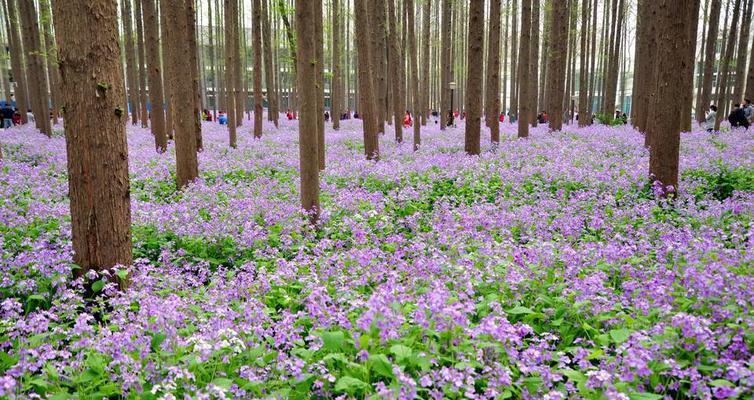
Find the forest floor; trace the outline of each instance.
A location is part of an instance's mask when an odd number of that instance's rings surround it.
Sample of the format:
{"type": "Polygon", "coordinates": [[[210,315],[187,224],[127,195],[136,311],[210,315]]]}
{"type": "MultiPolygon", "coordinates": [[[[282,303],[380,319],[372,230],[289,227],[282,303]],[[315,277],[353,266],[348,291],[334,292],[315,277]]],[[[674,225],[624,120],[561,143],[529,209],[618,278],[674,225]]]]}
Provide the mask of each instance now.
{"type": "Polygon", "coordinates": [[[72,261],[64,141],[60,132],[51,140],[25,127],[0,133],[5,158],[0,171],[0,397],[173,399],[178,398],[451,398],[608,399],[752,398],[754,385],[754,138],[751,132],[687,133],[682,137],[680,191],[674,204],[657,198],[647,181],[648,157],[641,135],[628,127],[567,128],[560,134],[536,127],[528,140],[515,140],[515,126],[503,124],[502,142],[495,152],[486,143],[479,158],[463,155],[463,126],[442,132],[433,124],[423,131],[423,148],[412,153],[411,130],[405,130],[406,143],[396,146],[390,125],[380,140],[382,159],[377,163],[364,160],[360,121],[351,120],[335,133],[327,123],[327,169],[321,174],[323,216],[319,230],[309,229],[299,209],[297,123],[283,120],[279,131],[266,122],[263,139],[253,140],[250,121],[240,130],[238,150],[228,149],[226,129],[213,124],[204,124],[204,150],[199,156],[201,178],[181,193],[174,189],[174,151],[158,156],[148,130],[128,127],[135,266],[129,267],[131,287],[123,292],[94,272],[87,276],[101,296],[86,302],[82,297],[83,281],[71,281],[72,261]]]}

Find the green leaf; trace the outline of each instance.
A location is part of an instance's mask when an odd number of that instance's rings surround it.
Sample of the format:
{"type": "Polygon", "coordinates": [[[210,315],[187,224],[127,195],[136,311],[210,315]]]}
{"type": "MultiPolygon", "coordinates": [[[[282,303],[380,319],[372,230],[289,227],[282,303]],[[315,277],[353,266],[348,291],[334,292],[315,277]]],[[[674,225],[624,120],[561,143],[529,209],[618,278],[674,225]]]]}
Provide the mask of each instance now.
{"type": "Polygon", "coordinates": [[[336,383],[335,388],[335,392],[344,392],[352,395],[359,391],[367,389],[368,388],[368,384],[359,379],[348,376],[341,377],[336,383]]]}
{"type": "Polygon", "coordinates": [[[535,312],[529,308],[521,306],[517,306],[512,309],[508,310],[508,314],[517,315],[527,314],[531,314],[535,312]]]}
{"type": "Polygon", "coordinates": [[[328,332],[323,332],[321,336],[324,343],[324,348],[330,352],[340,352],[343,348],[345,340],[345,334],[341,331],[330,331],[328,332]]]}
{"type": "Polygon", "coordinates": [[[394,376],[392,368],[392,364],[387,357],[383,354],[375,354],[370,356],[368,362],[370,370],[381,376],[389,378],[393,378],[394,376]]]}
{"type": "Polygon", "coordinates": [[[390,352],[395,355],[398,360],[406,359],[411,357],[413,353],[412,349],[404,345],[397,344],[390,347],[390,352]]]}
{"type": "Polygon", "coordinates": [[[225,378],[215,378],[211,383],[218,387],[226,390],[230,389],[231,386],[233,382],[231,379],[225,378]]]}
{"type": "Polygon", "coordinates": [[[92,291],[93,293],[97,293],[101,291],[105,285],[105,281],[103,280],[98,280],[92,284],[92,291]]]}
{"type": "Polygon", "coordinates": [[[723,379],[715,379],[717,380],[712,380],[710,383],[711,386],[716,387],[735,387],[735,385],[731,382],[727,380],[723,379]]]}
{"type": "Polygon", "coordinates": [[[156,353],[159,352],[159,348],[166,338],[165,334],[161,332],[158,332],[153,334],[150,346],[151,350],[156,353]]]}
{"type": "Polygon", "coordinates": [[[618,329],[610,330],[609,333],[610,336],[615,343],[620,344],[624,342],[628,339],[632,332],[632,331],[624,328],[622,329],[618,329]]]}
{"type": "Polygon", "coordinates": [[[128,271],[124,270],[118,270],[116,273],[116,274],[120,279],[124,281],[127,279],[128,275],[128,271]]]}
{"type": "Polygon", "coordinates": [[[662,395],[650,393],[642,392],[644,393],[630,393],[628,397],[632,400],[660,400],[664,398],[664,396],[662,395]]]}

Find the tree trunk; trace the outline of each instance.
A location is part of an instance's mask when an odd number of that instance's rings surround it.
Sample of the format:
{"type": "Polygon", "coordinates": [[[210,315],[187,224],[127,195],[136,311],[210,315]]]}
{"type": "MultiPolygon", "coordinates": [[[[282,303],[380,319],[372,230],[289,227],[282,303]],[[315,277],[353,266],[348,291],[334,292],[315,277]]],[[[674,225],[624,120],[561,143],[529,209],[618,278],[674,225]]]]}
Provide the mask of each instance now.
{"type": "Polygon", "coordinates": [[[442,47],[441,60],[441,80],[440,84],[441,98],[440,122],[441,130],[445,129],[449,122],[447,119],[449,114],[453,112],[451,105],[451,94],[450,83],[452,78],[451,73],[451,64],[453,60],[451,58],[451,37],[453,9],[451,0],[442,0],[442,37],[440,43],[442,47]]]}
{"type": "MultiPolygon", "coordinates": [[[[421,79],[418,80],[420,86],[421,102],[421,125],[426,126],[428,118],[431,113],[430,96],[430,38],[431,26],[430,21],[432,0],[424,0],[422,7],[422,50],[422,68],[421,79]]],[[[414,79],[418,79],[415,75],[414,79]]]]}
{"type": "Polygon", "coordinates": [[[579,112],[579,126],[583,127],[587,126],[587,112],[586,112],[588,100],[588,58],[588,37],[589,27],[588,27],[590,7],[591,4],[589,0],[584,0],[581,9],[580,47],[579,64],[580,68],[579,77],[579,104],[578,108],[579,112]]]}
{"type": "Polygon", "coordinates": [[[530,47],[530,43],[532,27],[532,0],[522,0],[521,29],[521,36],[518,60],[519,67],[518,82],[520,82],[520,92],[518,98],[518,108],[519,112],[518,127],[518,138],[526,138],[529,134],[529,120],[530,94],[531,86],[529,83],[530,73],[529,69],[530,47]]]}
{"type": "Polygon", "coordinates": [[[169,29],[167,29],[168,23],[166,19],[167,12],[163,9],[167,6],[165,1],[161,2],[157,1],[159,8],[159,24],[161,35],[162,54],[163,76],[163,86],[165,105],[165,117],[166,132],[169,140],[173,140],[175,127],[174,118],[174,88],[172,85],[173,80],[170,77],[176,73],[172,69],[172,63],[167,60],[168,56],[165,44],[171,41],[169,37],[171,33],[169,29]]]}
{"type": "Polygon", "coordinates": [[[254,0],[253,7],[253,35],[254,67],[254,138],[262,138],[263,105],[262,104],[263,99],[262,92],[262,9],[261,0],[254,0]]]}
{"type": "Polygon", "coordinates": [[[488,36],[488,47],[487,62],[485,107],[486,125],[490,128],[491,138],[493,146],[499,143],[500,139],[499,126],[500,102],[499,96],[500,48],[500,34],[501,0],[490,0],[490,18],[488,36]]]}
{"type": "Polygon", "coordinates": [[[20,1],[19,10],[23,29],[24,49],[26,52],[26,56],[28,71],[28,77],[30,82],[29,89],[31,96],[32,111],[35,116],[35,124],[38,129],[49,137],[52,135],[52,130],[49,115],[49,103],[47,74],[45,73],[44,66],[43,50],[41,46],[40,33],[36,9],[33,2],[25,1],[20,1]]]}
{"type": "Polygon", "coordinates": [[[224,16],[225,18],[225,56],[226,60],[225,65],[226,91],[225,103],[226,105],[227,124],[229,131],[229,144],[231,148],[237,148],[237,134],[236,130],[237,126],[236,121],[237,113],[236,108],[239,106],[236,101],[235,71],[238,61],[235,56],[236,52],[235,49],[237,45],[234,40],[238,37],[234,33],[237,29],[237,23],[238,5],[237,0],[225,0],[224,16]]]}
{"type": "Polygon", "coordinates": [[[319,169],[323,171],[326,167],[326,152],[325,143],[324,120],[324,59],[324,32],[323,23],[324,19],[322,7],[322,0],[310,0],[314,3],[315,21],[315,56],[318,61],[317,90],[317,111],[319,116],[317,124],[318,144],[318,159],[319,169]]]}
{"type": "Polygon", "coordinates": [[[150,116],[152,132],[155,137],[155,145],[157,153],[164,153],[167,149],[167,137],[164,104],[162,78],[162,70],[159,43],[159,28],[155,0],[141,0],[143,8],[147,48],[147,59],[149,74],[149,96],[151,107],[151,111],[150,116]]]}
{"type": "Polygon", "coordinates": [[[754,6],[754,0],[744,0],[744,10],[739,38],[739,42],[735,76],[736,76],[736,81],[734,87],[733,96],[734,102],[739,102],[743,99],[746,70],[746,64],[750,43],[749,37],[752,18],[752,6],[754,6]]]}
{"type": "MultiPolygon", "coordinates": [[[[685,69],[680,71],[684,78],[684,89],[682,93],[681,100],[682,105],[679,111],[681,114],[681,121],[680,130],[683,132],[690,132],[692,123],[693,102],[694,88],[694,62],[684,65],[685,69]]],[[[686,20],[690,21],[691,23],[681,37],[687,50],[688,54],[687,58],[693,60],[696,58],[698,18],[690,18],[690,16],[681,16],[686,20]]],[[[689,8],[684,11],[693,15],[698,16],[699,12],[698,8],[689,8]]]]}
{"type": "Polygon", "coordinates": [[[131,114],[131,125],[138,125],[140,107],[138,93],[136,57],[134,46],[133,33],[132,13],[131,8],[131,0],[121,0],[121,15],[124,32],[124,49],[126,56],[126,75],[128,107],[131,114]]]}
{"type": "Polygon", "coordinates": [[[465,135],[465,152],[469,155],[478,155],[480,152],[480,137],[482,106],[482,82],[484,59],[483,53],[484,35],[484,0],[470,0],[469,16],[468,21],[468,68],[467,75],[466,96],[468,104],[467,113],[465,135]]]}
{"type": "Polygon", "coordinates": [[[518,5],[517,0],[513,0],[511,19],[512,27],[511,54],[511,72],[510,77],[511,81],[510,88],[511,93],[510,98],[511,102],[509,114],[509,122],[512,123],[516,121],[519,114],[518,107],[519,104],[518,99],[518,85],[517,83],[519,78],[518,71],[518,59],[519,47],[518,42],[519,38],[518,31],[518,5]]]}
{"type": "Polygon", "coordinates": [[[538,80],[539,68],[539,48],[540,0],[532,0],[531,29],[529,46],[530,50],[529,69],[527,81],[529,85],[528,93],[528,98],[529,104],[527,108],[528,114],[526,117],[528,121],[532,126],[536,127],[538,123],[537,119],[538,99],[538,88],[539,84],[538,80]]]}
{"type": "Polygon", "coordinates": [[[332,0],[332,69],[331,92],[331,114],[333,130],[339,130],[340,126],[340,117],[343,112],[342,99],[342,81],[341,58],[340,53],[341,49],[340,4],[339,0],[332,0]]]}
{"type": "MultiPolygon", "coordinates": [[[[657,3],[652,0],[640,0],[637,18],[637,41],[635,59],[633,91],[632,120],[635,127],[641,132],[646,132],[648,117],[650,112],[651,98],[655,90],[656,79],[654,75],[656,71],[657,57],[652,55],[657,44],[656,33],[657,27],[651,22],[657,20],[657,3]]],[[[645,137],[645,145],[649,144],[647,135],[645,137]]]]}
{"type": "Polygon", "coordinates": [[[698,15],[699,0],[659,0],[657,5],[658,13],[650,22],[658,28],[657,51],[658,66],[657,83],[657,94],[653,99],[650,109],[651,116],[647,128],[647,134],[650,138],[650,179],[659,183],[664,190],[672,186],[672,191],[677,193],[678,187],[679,156],[681,115],[678,111],[681,106],[684,76],[677,72],[684,70],[689,64],[693,64],[693,58],[682,40],[677,40],[678,32],[684,32],[698,15]],[[683,10],[693,8],[694,12],[678,14],[677,10],[683,10]]]}
{"type": "Polygon", "coordinates": [[[176,162],[176,184],[179,189],[183,188],[196,179],[198,175],[198,169],[195,126],[197,119],[196,113],[195,86],[198,77],[194,70],[196,64],[186,61],[191,59],[190,30],[189,26],[193,23],[187,15],[194,12],[193,0],[163,0],[165,6],[160,9],[166,13],[166,20],[168,24],[165,28],[170,31],[168,41],[164,44],[166,49],[166,63],[170,63],[173,74],[169,76],[175,91],[174,96],[174,111],[176,162]]]}
{"type": "Polygon", "coordinates": [[[147,95],[148,97],[147,80],[146,55],[144,39],[144,32],[142,12],[142,0],[135,0],[135,18],[137,30],[137,56],[139,71],[140,103],[141,107],[140,114],[142,128],[147,128],[149,125],[149,115],[147,107],[147,95]]]}
{"type": "MultiPolygon", "coordinates": [[[[52,121],[53,125],[58,125],[59,109],[61,101],[60,84],[60,80],[58,64],[57,47],[55,41],[54,33],[52,27],[52,12],[49,0],[40,0],[40,14],[44,32],[44,40],[46,52],[46,57],[48,65],[47,71],[50,89],[51,99],[51,107],[52,121]]],[[[3,75],[5,80],[7,75],[3,75]]]]}
{"type": "Polygon", "coordinates": [[[301,181],[300,193],[302,209],[308,213],[311,224],[316,224],[320,212],[319,197],[319,174],[317,125],[322,116],[318,114],[318,98],[321,94],[321,88],[317,87],[318,75],[322,69],[322,60],[317,58],[317,36],[315,19],[317,14],[316,6],[321,10],[321,2],[317,0],[296,2],[296,32],[298,39],[298,48],[297,77],[300,94],[299,137],[299,146],[301,181]]]}
{"type": "Polygon", "coordinates": [[[356,36],[358,54],[358,73],[360,118],[363,120],[363,125],[365,152],[367,159],[379,160],[378,133],[378,120],[383,117],[377,113],[377,109],[375,92],[373,87],[374,81],[372,77],[372,68],[371,45],[369,37],[373,33],[370,24],[374,22],[370,18],[367,0],[355,0],[356,36]]]}
{"type": "Polygon", "coordinates": [[[125,127],[125,113],[122,107],[124,81],[118,41],[117,3],[109,0],[90,0],[86,2],[54,2],[54,23],[59,52],[59,62],[61,74],[61,89],[66,116],[65,129],[74,262],[81,268],[73,270],[77,276],[84,276],[90,269],[103,270],[118,265],[130,266],[132,262],[130,199],[128,167],[128,151],[125,127]]]}
{"type": "Polygon", "coordinates": [[[191,75],[189,77],[193,94],[193,108],[182,110],[180,111],[186,113],[192,112],[193,116],[193,135],[195,142],[195,151],[203,151],[203,141],[201,128],[202,106],[202,95],[200,87],[200,82],[201,76],[199,70],[198,50],[196,24],[196,17],[195,0],[182,0],[188,5],[185,9],[187,29],[186,37],[188,49],[188,57],[191,75]]]}
{"type": "MultiPolygon", "coordinates": [[[[728,91],[727,90],[730,66],[730,62],[733,57],[733,53],[735,49],[735,45],[737,29],[741,5],[741,0],[735,0],[733,15],[731,23],[731,27],[729,31],[728,42],[725,48],[725,53],[722,59],[721,58],[722,68],[720,78],[720,89],[717,98],[717,107],[722,110],[727,110],[727,105],[730,101],[727,95],[728,91]]],[[[719,131],[721,122],[725,119],[725,111],[717,113],[717,115],[714,130],[719,131]]]]}
{"type": "Polygon", "coordinates": [[[279,123],[278,120],[279,115],[277,91],[275,87],[275,72],[273,60],[272,42],[271,37],[272,33],[269,20],[269,12],[267,4],[268,0],[262,0],[261,3],[262,8],[261,12],[263,37],[265,72],[265,82],[267,90],[268,108],[268,120],[274,123],[276,129],[279,123]]]}
{"type": "MultiPolygon", "coordinates": [[[[208,105],[214,117],[213,121],[217,118],[218,101],[219,96],[218,93],[218,77],[215,64],[216,51],[215,50],[215,41],[214,26],[212,10],[212,2],[211,0],[207,2],[208,8],[208,42],[209,48],[210,68],[211,84],[213,99],[211,107],[208,105]]],[[[206,86],[210,86],[208,82],[206,86]]]]}
{"type": "Polygon", "coordinates": [[[20,111],[22,125],[28,123],[27,113],[25,112],[28,108],[30,94],[28,90],[27,83],[26,69],[24,59],[24,51],[19,30],[19,19],[17,13],[16,0],[6,0],[6,24],[9,31],[11,62],[11,68],[13,75],[15,85],[14,90],[16,101],[16,106],[20,111]]]}
{"type": "Polygon", "coordinates": [[[403,143],[403,132],[402,121],[406,108],[404,103],[404,99],[401,95],[402,78],[404,73],[403,68],[404,56],[400,44],[400,36],[398,30],[398,19],[400,14],[396,13],[394,0],[387,0],[388,12],[390,53],[391,87],[395,135],[396,142],[403,143]]]}
{"type": "Polygon", "coordinates": [[[373,84],[376,97],[376,105],[378,114],[377,121],[378,131],[384,134],[386,130],[384,126],[389,117],[389,110],[387,105],[388,99],[387,93],[388,91],[386,54],[387,56],[386,18],[385,1],[369,1],[369,8],[370,15],[373,20],[369,22],[373,33],[370,36],[370,52],[372,59],[373,66],[372,67],[374,84],[373,84]]]}
{"type": "Polygon", "coordinates": [[[548,104],[546,110],[550,114],[549,121],[551,130],[558,131],[562,129],[563,119],[564,85],[566,69],[568,45],[568,26],[570,21],[568,3],[565,1],[556,1],[551,4],[552,10],[551,16],[550,49],[550,53],[548,57],[548,77],[546,83],[546,96],[548,104]]]}
{"type": "Polygon", "coordinates": [[[419,117],[421,112],[422,120],[427,110],[420,111],[423,97],[419,90],[419,76],[417,56],[418,57],[415,28],[414,5],[413,0],[404,0],[404,5],[407,18],[407,38],[409,46],[409,88],[411,99],[411,107],[414,113],[413,130],[413,150],[416,151],[419,149],[421,142],[421,125],[419,117]]]}

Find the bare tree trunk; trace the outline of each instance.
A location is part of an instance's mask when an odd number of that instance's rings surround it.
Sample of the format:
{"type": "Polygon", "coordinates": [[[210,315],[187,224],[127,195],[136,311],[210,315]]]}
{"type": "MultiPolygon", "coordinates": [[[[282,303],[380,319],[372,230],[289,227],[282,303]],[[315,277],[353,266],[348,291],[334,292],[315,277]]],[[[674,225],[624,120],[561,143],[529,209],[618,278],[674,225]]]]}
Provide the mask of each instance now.
{"type": "Polygon", "coordinates": [[[162,78],[162,69],[159,44],[159,26],[155,3],[155,0],[141,0],[143,8],[147,48],[147,59],[149,74],[149,95],[151,106],[151,124],[152,132],[155,137],[155,145],[158,153],[164,153],[167,149],[167,137],[164,104],[162,78]]]}
{"type": "Polygon", "coordinates": [[[588,124],[593,124],[593,113],[596,79],[597,42],[598,0],[594,0],[594,2],[591,10],[592,16],[592,25],[590,51],[589,74],[589,91],[587,111],[586,116],[588,120],[588,124]]]}
{"type": "Polygon", "coordinates": [[[580,127],[586,127],[588,121],[586,112],[588,100],[588,55],[589,51],[588,46],[589,23],[590,1],[584,0],[581,9],[580,47],[579,64],[580,69],[579,76],[579,119],[578,123],[580,127]]]}
{"type": "Polygon", "coordinates": [[[254,0],[253,7],[253,36],[254,68],[254,138],[262,138],[263,105],[262,86],[262,9],[261,0],[254,0]]]}
{"type": "Polygon", "coordinates": [[[468,64],[466,92],[466,96],[468,103],[465,136],[465,152],[469,155],[476,155],[480,154],[480,137],[482,106],[482,82],[484,59],[483,53],[484,35],[484,0],[470,0],[468,24],[468,64]]]}
{"type": "MultiPolygon", "coordinates": [[[[732,60],[735,47],[736,36],[737,30],[737,26],[739,19],[741,0],[735,0],[734,8],[730,31],[729,30],[728,42],[725,49],[725,53],[721,61],[722,65],[721,78],[720,90],[718,94],[717,101],[718,107],[723,110],[727,110],[727,104],[731,102],[727,95],[727,88],[729,76],[730,62],[732,60]]],[[[717,114],[714,130],[718,132],[721,123],[725,117],[725,111],[717,114]]]]}
{"type": "Polygon", "coordinates": [[[325,143],[324,120],[324,63],[324,33],[323,23],[324,19],[322,7],[322,0],[312,0],[315,4],[315,37],[316,41],[315,48],[315,55],[318,61],[317,90],[317,109],[319,117],[317,122],[318,146],[318,160],[319,168],[322,172],[326,167],[326,152],[325,143]]]}
{"type": "Polygon", "coordinates": [[[355,0],[356,36],[358,55],[358,69],[359,97],[360,115],[363,121],[363,125],[365,152],[367,159],[379,160],[378,133],[378,120],[383,117],[378,113],[373,86],[372,69],[371,45],[369,37],[372,33],[372,29],[369,25],[375,21],[371,20],[367,3],[368,0],[355,0]]]}
{"type": "Polygon", "coordinates": [[[508,82],[509,78],[508,69],[508,65],[509,31],[509,24],[508,20],[509,8],[509,0],[505,0],[505,7],[502,15],[504,27],[503,26],[502,49],[502,63],[501,67],[502,73],[502,89],[501,106],[500,110],[503,114],[507,114],[508,105],[508,101],[507,97],[508,93],[508,82]]]}
{"type": "Polygon", "coordinates": [[[124,29],[124,51],[126,55],[126,71],[127,95],[129,110],[131,114],[131,125],[138,125],[140,107],[138,93],[136,57],[134,46],[133,33],[133,27],[131,7],[131,0],[121,0],[121,16],[124,29]]]}
{"type": "MultiPolygon", "coordinates": [[[[655,87],[656,80],[654,75],[656,71],[657,57],[652,56],[652,49],[656,49],[656,26],[651,23],[657,20],[657,3],[651,0],[640,0],[637,17],[637,40],[634,73],[635,77],[647,77],[643,79],[634,79],[633,88],[632,120],[635,127],[642,132],[646,132],[648,117],[650,112],[651,100],[655,87]]],[[[645,135],[645,145],[649,144],[649,137],[645,135]]]]}
{"type": "Polygon", "coordinates": [[[237,126],[236,120],[237,116],[236,108],[239,106],[235,94],[237,88],[235,85],[235,70],[239,61],[236,58],[236,45],[235,40],[237,37],[234,32],[237,28],[237,21],[238,7],[237,0],[225,0],[224,16],[225,18],[225,69],[226,85],[227,89],[225,101],[227,109],[226,113],[228,121],[227,124],[229,131],[229,144],[231,148],[237,148],[237,134],[236,130],[237,126]]]}
{"type": "Polygon", "coordinates": [[[165,13],[166,29],[170,31],[167,41],[164,45],[166,50],[166,63],[170,64],[172,73],[169,77],[174,89],[174,108],[173,115],[175,126],[176,167],[176,184],[179,189],[183,188],[196,179],[198,175],[198,168],[195,126],[197,120],[195,95],[195,83],[198,79],[192,59],[192,51],[190,43],[190,26],[194,21],[187,15],[194,12],[193,0],[161,0],[166,2],[161,7],[161,11],[165,13]]]}
{"type": "Polygon", "coordinates": [[[490,0],[490,18],[488,36],[488,47],[487,62],[485,106],[486,125],[490,128],[492,146],[500,142],[499,131],[499,124],[500,102],[499,96],[500,48],[500,13],[501,0],[490,0]]]}
{"type": "Polygon", "coordinates": [[[744,0],[744,10],[739,38],[739,43],[736,67],[736,81],[734,87],[733,96],[734,102],[739,102],[743,99],[746,71],[746,64],[750,43],[749,37],[752,18],[752,6],[754,6],[754,0],[744,0]]]}
{"type": "Polygon", "coordinates": [[[207,2],[208,6],[208,37],[209,51],[210,65],[211,85],[213,96],[212,107],[211,105],[212,115],[214,116],[213,120],[217,117],[218,103],[219,96],[218,89],[218,77],[215,62],[216,53],[215,48],[215,41],[214,26],[212,10],[212,2],[211,0],[207,2]]]}
{"type": "Polygon", "coordinates": [[[142,0],[135,0],[135,18],[137,30],[137,56],[139,71],[140,103],[141,107],[140,114],[142,128],[147,128],[149,125],[149,115],[147,107],[147,98],[148,94],[147,83],[146,53],[144,39],[144,32],[142,10],[142,0]]]}
{"type": "Polygon", "coordinates": [[[59,63],[61,71],[61,86],[66,114],[65,128],[74,262],[81,268],[74,269],[76,276],[84,276],[90,269],[103,270],[118,265],[130,266],[132,262],[130,197],[128,167],[128,151],[125,128],[125,113],[122,107],[124,81],[118,41],[117,3],[110,0],[89,0],[85,2],[54,2],[54,19],[57,42],[59,46],[59,63]],[[98,124],[90,123],[94,119],[98,124]]]}
{"type": "MultiPolygon", "coordinates": [[[[683,132],[690,132],[692,123],[693,102],[694,88],[694,62],[684,65],[685,69],[680,71],[684,78],[684,89],[682,93],[681,100],[682,105],[679,111],[681,114],[681,121],[680,130],[683,132]]],[[[681,38],[684,42],[685,47],[689,53],[687,57],[689,59],[694,60],[696,55],[698,22],[698,18],[690,16],[683,16],[684,19],[691,22],[681,38]]],[[[699,12],[698,7],[694,9],[690,8],[682,11],[697,16],[699,12]]]]}
{"type": "Polygon", "coordinates": [[[300,193],[302,209],[308,213],[311,224],[316,224],[320,212],[319,193],[320,189],[319,184],[318,140],[317,125],[322,116],[318,114],[318,98],[321,94],[321,88],[317,87],[318,75],[322,69],[322,60],[317,57],[317,36],[315,19],[317,14],[315,7],[321,8],[321,2],[317,0],[296,2],[296,34],[299,39],[298,44],[297,81],[300,92],[299,146],[301,181],[300,193]]]}
{"type": "Polygon", "coordinates": [[[548,103],[547,112],[551,114],[549,121],[551,130],[558,131],[562,128],[563,120],[564,85],[566,69],[568,42],[569,9],[567,1],[556,1],[551,4],[552,12],[550,39],[550,53],[548,59],[548,78],[546,82],[546,95],[548,103]]]}
{"type": "MultiPolygon", "coordinates": [[[[421,79],[419,80],[421,99],[421,125],[426,126],[428,118],[431,112],[430,97],[430,36],[431,26],[430,21],[432,0],[424,0],[422,7],[422,58],[422,68],[421,79]]],[[[415,75],[414,79],[418,79],[415,75]]]]}
{"type": "Polygon", "coordinates": [[[15,85],[14,90],[16,101],[16,107],[20,110],[21,122],[24,124],[28,123],[27,113],[25,112],[28,108],[30,91],[28,92],[26,70],[24,60],[24,51],[19,30],[19,18],[17,13],[16,0],[6,0],[6,20],[7,28],[9,32],[11,60],[11,68],[13,75],[15,85]]]}
{"type": "Polygon", "coordinates": [[[529,70],[528,85],[529,83],[528,98],[529,104],[527,108],[528,113],[525,117],[532,126],[536,127],[538,123],[537,118],[538,98],[539,50],[540,1],[541,0],[532,0],[532,14],[530,40],[529,48],[530,48],[529,70]]]}
{"type": "Polygon", "coordinates": [[[165,2],[158,2],[159,10],[159,24],[161,36],[162,53],[163,77],[163,88],[165,104],[165,117],[166,132],[169,140],[173,140],[175,128],[174,117],[174,103],[175,89],[172,84],[173,81],[170,77],[176,73],[172,69],[172,64],[167,59],[167,51],[164,44],[170,41],[169,37],[171,33],[167,28],[168,24],[166,20],[167,13],[163,8],[167,6],[165,2]]]}
{"type": "MultiPolygon", "coordinates": [[[[407,38],[409,46],[409,88],[411,99],[411,107],[414,112],[413,131],[413,150],[417,151],[421,144],[421,125],[419,117],[423,95],[419,91],[419,76],[417,56],[418,56],[415,29],[414,4],[413,0],[404,0],[404,6],[407,19],[407,38]]],[[[424,115],[427,110],[421,111],[422,119],[426,119],[424,115]]]]}
{"type": "Polygon", "coordinates": [[[387,70],[387,60],[386,13],[384,1],[369,1],[369,8],[370,15],[373,20],[369,22],[373,33],[370,36],[370,52],[372,59],[373,66],[372,66],[376,104],[378,114],[377,123],[378,131],[383,134],[385,133],[385,122],[389,117],[389,110],[387,105],[388,99],[388,85],[386,76],[387,70]]]}
{"type": "Polygon", "coordinates": [[[647,134],[650,138],[650,179],[659,182],[663,188],[672,187],[672,191],[677,193],[678,187],[679,155],[681,116],[678,110],[681,106],[684,76],[677,72],[684,70],[689,64],[693,64],[693,58],[685,47],[684,41],[676,40],[679,32],[684,32],[698,15],[699,0],[659,0],[657,17],[650,22],[658,27],[658,55],[657,93],[652,102],[651,115],[647,128],[647,134]],[[693,8],[694,12],[677,14],[677,10],[684,10],[693,8]]]}
{"type": "Polygon", "coordinates": [[[519,37],[518,32],[518,0],[513,0],[511,19],[512,25],[511,58],[511,83],[510,87],[511,93],[510,97],[511,101],[509,121],[512,123],[518,119],[519,112],[518,108],[519,104],[518,98],[519,94],[519,90],[517,82],[519,81],[518,66],[519,47],[518,42],[519,37]]]}
{"type": "Polygon", "coordinates": [[[278,119],[279,115],[278,102],[278,94],[275,85],[275,72],[273,60],[272,41],[271,39],[272,33],[269,20],[269,12],[267,4],[268,0],[262,0],[261,3],[262,8],[261,12],[263,35],[264,56],[265,68],[265,83],[267,88],[268,108],[268,120],[274,123],[276,128],[278,127],[278,119]]]}
{"type": "Polygon", "coordinates": [[[48,136],[52,136],[52,130],[50,122],[49,112],[48,80],[44,68],[43,50],[41,46],[40,33],[36,9],[33,2],[21,1],[19,8],[23,31],[24,46],[29,74],[32,111],[35,116],[35,122],[37,129],[48,136]]]}
{"type": "Polygon", "coordinates": [[[403,133],[402,120],[406,108],[404,103],[404,99],[401,95],[402,78],[404,73],[403,68],[404,56],[399,42],[400,38],[398,30],[398,19],[400,14],[396,13],[394,0],[387,0],[389,28],[390,60],[390,70],[392,87],[391,88],[393,111],[395,135],[396,142],[403,143],[403,133]]]}
{"type": "Polygon", "coordinates": [[[341,58],[340,53],[341,49],[340,4],[339,0],[332,0],[332,69],[331,92],[331,114],[333,130],[339,130],[340,126],[340,117],[343,111],[342,100],[342,79],[341,58]]]}
{"type": "Polygon", "coordinates": [[[187,5],[185,9],[187,29],[186,36],[188,51],[188,59],[190,67],[189,71],[191,72],[190,76],[191,88],[193,92],[193,108],[182,110],[180,111],[184,113],[193,112],[193,135],[195,142],[195,151],[203,151],[203,141],[201,128],[202,106],[202,96],[200,86],[200,80],[197,37],[195,0],[182,0],[187,5]]]}
{"type": "Polygon", "coordinates": [[[519,118],[518,123],[518,138],[526,138],[529,134],[529,109],[531,102],[529,98],[531,86],[529,83],[530,73],[529,69],[530,65],[529,61],[530,55],[530,44],[532,25],[532,0],[522,0],[521,31],[521,36],[518,60],[519,66],[518,82],[521,83],[518,101],[519,118]]]}
{"type": "MultiPolygon", "coordinates": [[[[46,53],[46,57],[48,65],[47,71],[50,88],[51,100],[51,107],[52,121],[53,125],[58,125],[59,110],[59,106],[61,102],[60,83],[60,78],[58,64],[57,47],[55,41],[54,33],[52,27],[52,12],[49,0],[40,0],[40,14],[44,32],[44,38],[46,53]]],[[[7,81],[7,75],[4,75],[4,85],[7,81]]]]}

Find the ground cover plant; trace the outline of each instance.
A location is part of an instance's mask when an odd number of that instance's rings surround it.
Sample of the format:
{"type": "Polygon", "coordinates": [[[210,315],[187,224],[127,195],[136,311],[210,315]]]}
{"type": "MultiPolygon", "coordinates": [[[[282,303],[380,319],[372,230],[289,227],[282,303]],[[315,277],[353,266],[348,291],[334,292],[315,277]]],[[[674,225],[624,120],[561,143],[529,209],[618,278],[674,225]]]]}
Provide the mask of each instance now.
{"type": "Polygon", "coordinates": [[[504,124],[501,144],[473,158],[463,154],[463,128],[442,131],[430,124],[419,152],[382,136],[380,162],[364,161],[360,122],[347,120],[340,131],[327,130],[327,168],[322,175],[322,215],[319,230],[310,229],[299,209],[297,123],[284,121],[279,131],[266,124],[263,139],[253,140],[248,126],[240,129],[238,150],[228,149],[226,129],[205,123],[199,180],[181,192],[175,191],[173,153],[157,155],[149,131],[128,127],[135,264],[110,272],[131,275],[131,286],[122,293],[106,277],[90,272],[84,280],[73,280],[64,141],[59,135],[49,139],[25,127],[4,132],[0,174],[0,397],[65,399],[338,398],[620,399],[749,398],[754,395],[754,226],[754,138],[743,131],[713,135],[699,130],[682,135],[680,191],[673,202],[658,198],[646,179],[648,158],[641,135],[628,126],[567,127],[557,134],[535,127],[529,140],[515,140],[516,127],[504,124]],[[82,288],[91,283],[98,296],[85,300],[82,288]]]}

